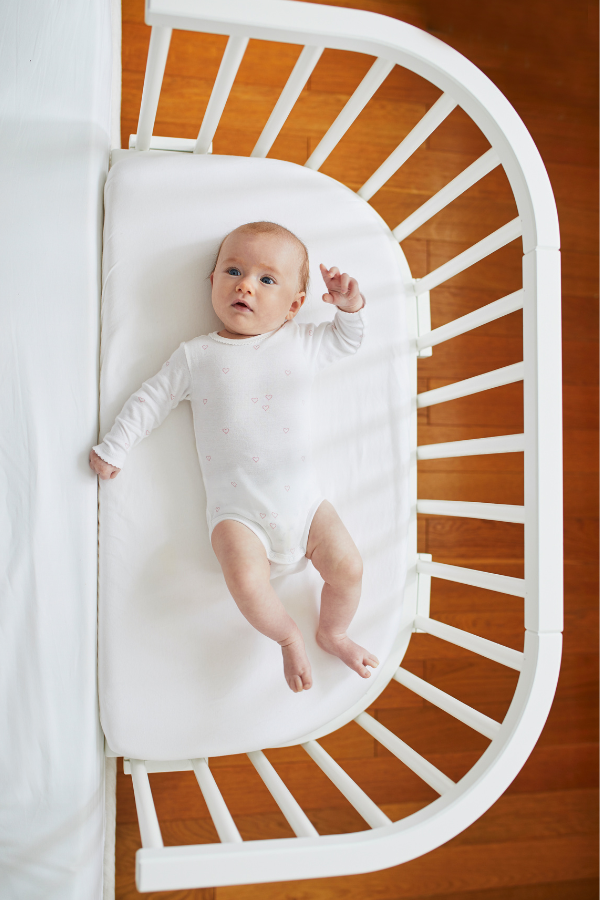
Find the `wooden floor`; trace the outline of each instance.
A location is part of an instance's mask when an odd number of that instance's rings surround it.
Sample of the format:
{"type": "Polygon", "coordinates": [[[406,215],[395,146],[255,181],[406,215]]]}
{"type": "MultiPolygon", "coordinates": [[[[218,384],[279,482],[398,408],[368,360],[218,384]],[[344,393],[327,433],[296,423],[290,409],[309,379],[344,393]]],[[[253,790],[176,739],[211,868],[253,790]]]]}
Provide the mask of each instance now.
{"type": "MultiPolygon", "coordinates": [[[[431,32],[466,55],[500,87],[525,121],[546,163],[558,203],[563,245],[566,626],[564,661],[556,701],[537,747],[510,789],[481,820],[445,846],[404,866],[361,876],[157,894],[179,900],[388,900],[441,897],[451,900],[589,900],[597,897],[597,570],[598,428],[597,175],[596,3],[572,0],[348,0],[342,4],[394,16],[431,32]]],[[[357,189],[432,104],[440,92],[412,74],[395,69],[322,170],[357,189]]],[[[486,140],[458,109],[372,201],[392,228],[486,149],[486,140]]],[[[514,202],[503,173],[497,170],[403,244],[414,274],[420,277],[515,216],[514,202]]],[[[214,142],[214,152],[248,155],[298,55],[298,48],[251,41],[214,142]]],[[[487,746],[486,740],[393,682],[373,707],[375,716],[454,779],[464,775],[487,746]]],[[[502,718],[513,694],[517,674],[423,634],[413,636],[405,666],[494,718],[502,718]]],[[[370,65],[368,57],[326,51],[270,155],[303,164],[370,65]]],[[[226,39],[175,33],[154,133],[195,138],[226,39]]],[[[521,525],[420,516],[420,548],[441,561],[517,576],[524,574],[521,525]]],[[[433,793],[354,724],[322,742],[394,820],[405,816],[434,799],[433,793]]],[[[422,462],[419,496],[516,504],[523,503],[522,453],[422,462]]],[[[514,314],[440,346],[420,364],[420,390],[426,390],[522,359],[521,313],[514,314]]],[[[522,387],[515,385],[421,410],[419,444],[518,432],[522,425],[522,387]]],[[[432,614],[444,621],[517,648],[522,648],[522,601],[434,579],[432,614]]],[[[434,327],[517,289],[521,285],[519,241],[432,292],[434,327]]],[[[244,839],[292,835],[246,759],[233,757],[210,762],[244,839]]],[[[268,754],[321,833],[362,829],[362,821],[325,779],[318,779],[302,751],[286,750],[268,754]]],[[[182,774],[151,776],[166,844],[209,841],[217,839],[193,776],[182,774]]],[[[143,22],[143,0],[123,0],[123,147],[136,129],[149,33],[143,22]]],[[[138,897],[134,884],[134,852],[140,845],[130,778],[118,775],[117,848],[117,899],[138,897]]]]}

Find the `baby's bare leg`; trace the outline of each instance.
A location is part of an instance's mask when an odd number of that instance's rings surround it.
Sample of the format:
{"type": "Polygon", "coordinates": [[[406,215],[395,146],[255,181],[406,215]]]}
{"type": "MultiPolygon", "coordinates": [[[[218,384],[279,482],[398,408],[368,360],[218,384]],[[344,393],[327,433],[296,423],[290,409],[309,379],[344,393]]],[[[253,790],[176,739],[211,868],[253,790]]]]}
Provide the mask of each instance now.
{"type": "Polygon", "coordinates": [[[364,678],[370,677],[371,673],[366,667],[375,667],[380,663],[375,656],[355,643],[347,636],[346,631],[356,611],[360,599],[362,578],[362,559],[351,537],[331,503],[323,500],[316,513],[311,524],[306,555],[316,567],[325,583],[322,591],[320,617],[317,640],[320,647],[340,659],[364,678]]]}
{"type": "Polygon", "coordinates": [[[282,649],[285,679],[295,693],[312,687],[311,670],[300,630],[286,611],[270,584],[269,565],[265,550],[260,540],[248,527],[237,521],[226,520],[217,524],[212,533],[212,545],[223,572],[227,586],[241,612],[254,628],[280,645],[282,649]]]}

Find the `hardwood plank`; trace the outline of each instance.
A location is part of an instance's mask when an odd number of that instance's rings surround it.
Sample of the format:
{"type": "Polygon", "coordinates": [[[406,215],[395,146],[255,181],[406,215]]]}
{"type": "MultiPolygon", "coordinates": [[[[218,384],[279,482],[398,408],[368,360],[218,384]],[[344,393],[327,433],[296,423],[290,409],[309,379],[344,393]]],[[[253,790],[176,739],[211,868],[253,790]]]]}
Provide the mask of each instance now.
{"type": "Polygon", "coordinates": [[[342,889],[345,900],[363,900],[367,896],[373,900],[394,900],[402,896],[424,897],[465,890],[497,888],[530,883],[567,880],[576,871],[583,878],[594,878],[596,870],[597,848],[595,838],[587,835],[550,838],[540,841],[533,840],[508,843],[493,843],[482,845],[439,848],[423,858],[409,862],[389,872],[354,876],[340,884],[338,879],[315,879],[309,882],[288,882],[281,884],[216,889],[217,900],[253,900],[260,897],[264,900],[297,900],[299,895],[305,900],[332,900],[342,889]]]}
{"type": "Polygon", "coordinates": [[[506,335],[490,336],[474,332],[470,332],[436,346],[431,357],[423,359],[419,369],[425,377],[441,377],[459,380],[479,374],[483,372],[520,362],[523,358],[523,347],[522,334],[511,337],[506,335]]]}
{"type": "MultiPolygon", "coordinates": [[[[523,429],[523,392],[522,383],[518,382],[480,393],[429,407],[429,425],[453,425],[457,422],[466,425],[489,425],[504,429],[493,433],[521,433],[523,429]]],[[[435,389],[458,379],[429,378],[428,389],[435,389]]],[[[576,405],[583,407],[581,419],[584,415],[591,417],[583,401],[579,400],[576,405]]],[[[576,420],[581,428],[582,426],[578,416],[576,420]]]]}
{"type": "MultiPolygon", "coordinates": [[[[420,472],[418,482],[418,497],[425,499],[456,500],[502,504],[523,505],[523,473],[511,472],[500,472],[480,472],[468,471],[464,472],[444,471],[440,473],[420,472]]],[[[506,533],[516,534],[514,540],[518,540],[518,535],[513,524],[506,533]]],[[[434,522],[441,518],[438,516],[429,516],[429,521],[434,522]]],[[[497,525],[510,525],[510,523],[493,523],[497,525]]],[[[466,520],[477,522],[481,520],[466,520]]],[[[477,527],[489,527],[482,525],[477,527]]]]}

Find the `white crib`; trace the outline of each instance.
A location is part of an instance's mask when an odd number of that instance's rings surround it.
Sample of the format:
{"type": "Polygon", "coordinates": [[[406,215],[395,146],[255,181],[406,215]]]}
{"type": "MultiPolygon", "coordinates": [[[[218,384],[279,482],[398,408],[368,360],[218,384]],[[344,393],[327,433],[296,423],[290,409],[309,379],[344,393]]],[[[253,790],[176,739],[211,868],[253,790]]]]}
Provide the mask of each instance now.
{"type": "Polygon", "coordinates": [[[492,148],[392,231],[399,243],[500,164],[506,170],[520,216],[426,276],[414,280],[405,262],[412,334],[411,371],[414,378],[418,360],[438,344],[523,308],[523,361],[415,396],[412,411],[411,509],[408,578],[403,597],[414,627],[521,673],[504,722],[493,720],[402,668],[390,674],[396,681],[490,739],[490,746],[469,772],[456,784],[364,710],[372,698],[350,716],[341,714],[320,733],[330,733],[353,719],[440,795],[439,799],[409,817],[394,823],[313,738],[301,744],[307,753],[365,820],[370,829],[358,833],[320,836],[262,751],[249,752],[250,759],[297,837],[243,842],[205,759],[161,762],[125,759],[125,771],[132,776],[143,848],[137,853],[136,883],[140,891],[169,890],[354,874],[399,864],[436,848],[467,827],[494,803],[520,770],[536,742],[547,717],[558,678],[561,647],[562,611],[560,285],[558,224],[554,199],[543,163],[525,127],[499,90],[476,68],[448,46],[413,27],[372,13],[277,0],[221,0],[147,0],[146,21],[153,28],[138,127],[128,150],[113,151],[113,161],[146,149],[207,154],[249,39],[285,42],[305,47],[250,156],[266,157],[326,46],[376,57],[372,67],[307,161],[307,168],[318,170],[396,64],[408,68],[444,92],[418,124],[357,193],[366,203],[459,104],[484,134],[492,148]],[[230,36],[196,142],[152,135],[172,28],[230,36]],[[525,579],[515,578],[440,563],[416,552],[416,513],[457,516],[525,524],[525,579]],[[418,499],[416,460],[525,451],[525,506],[418,499]],[[416,409],[522,381],[524,393],[524,433],[422,446],[416,446],[416,409]],[[439,622],[429,616],[429,588],[432,576],[524,599],[524,651],[520,652],[439,622]],[[432,331],[429,313],[429,291],[521,236],[523,245],[523,285],[521,290],[432,331]],[[221,843],[164,848],[147,773],[194,769],[221,843]]]}

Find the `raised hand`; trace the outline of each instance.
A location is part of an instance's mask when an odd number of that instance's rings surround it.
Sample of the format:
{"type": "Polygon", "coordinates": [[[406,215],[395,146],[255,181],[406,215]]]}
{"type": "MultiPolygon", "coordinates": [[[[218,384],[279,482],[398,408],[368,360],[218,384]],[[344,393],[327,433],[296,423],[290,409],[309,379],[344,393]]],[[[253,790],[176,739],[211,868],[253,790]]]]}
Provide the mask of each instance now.
{"type": "Polygon", "coordinates": [[[90,468],[103,480],[107,480],[115,478],[121,470],[113,465],[107,463],[98,456],[93,449],[90,451],[89,462],[90,468]]]}
{"type": "Polygon", "coordinates": [[[357,281],[346,273],[341,273],[337,267],[327,268],[320,263],[320,269],[328,292],[322,296],[323,302],[332,303],[345,312],[356,312],[364,306],[364,298],[360,292],[357,281]]]}

